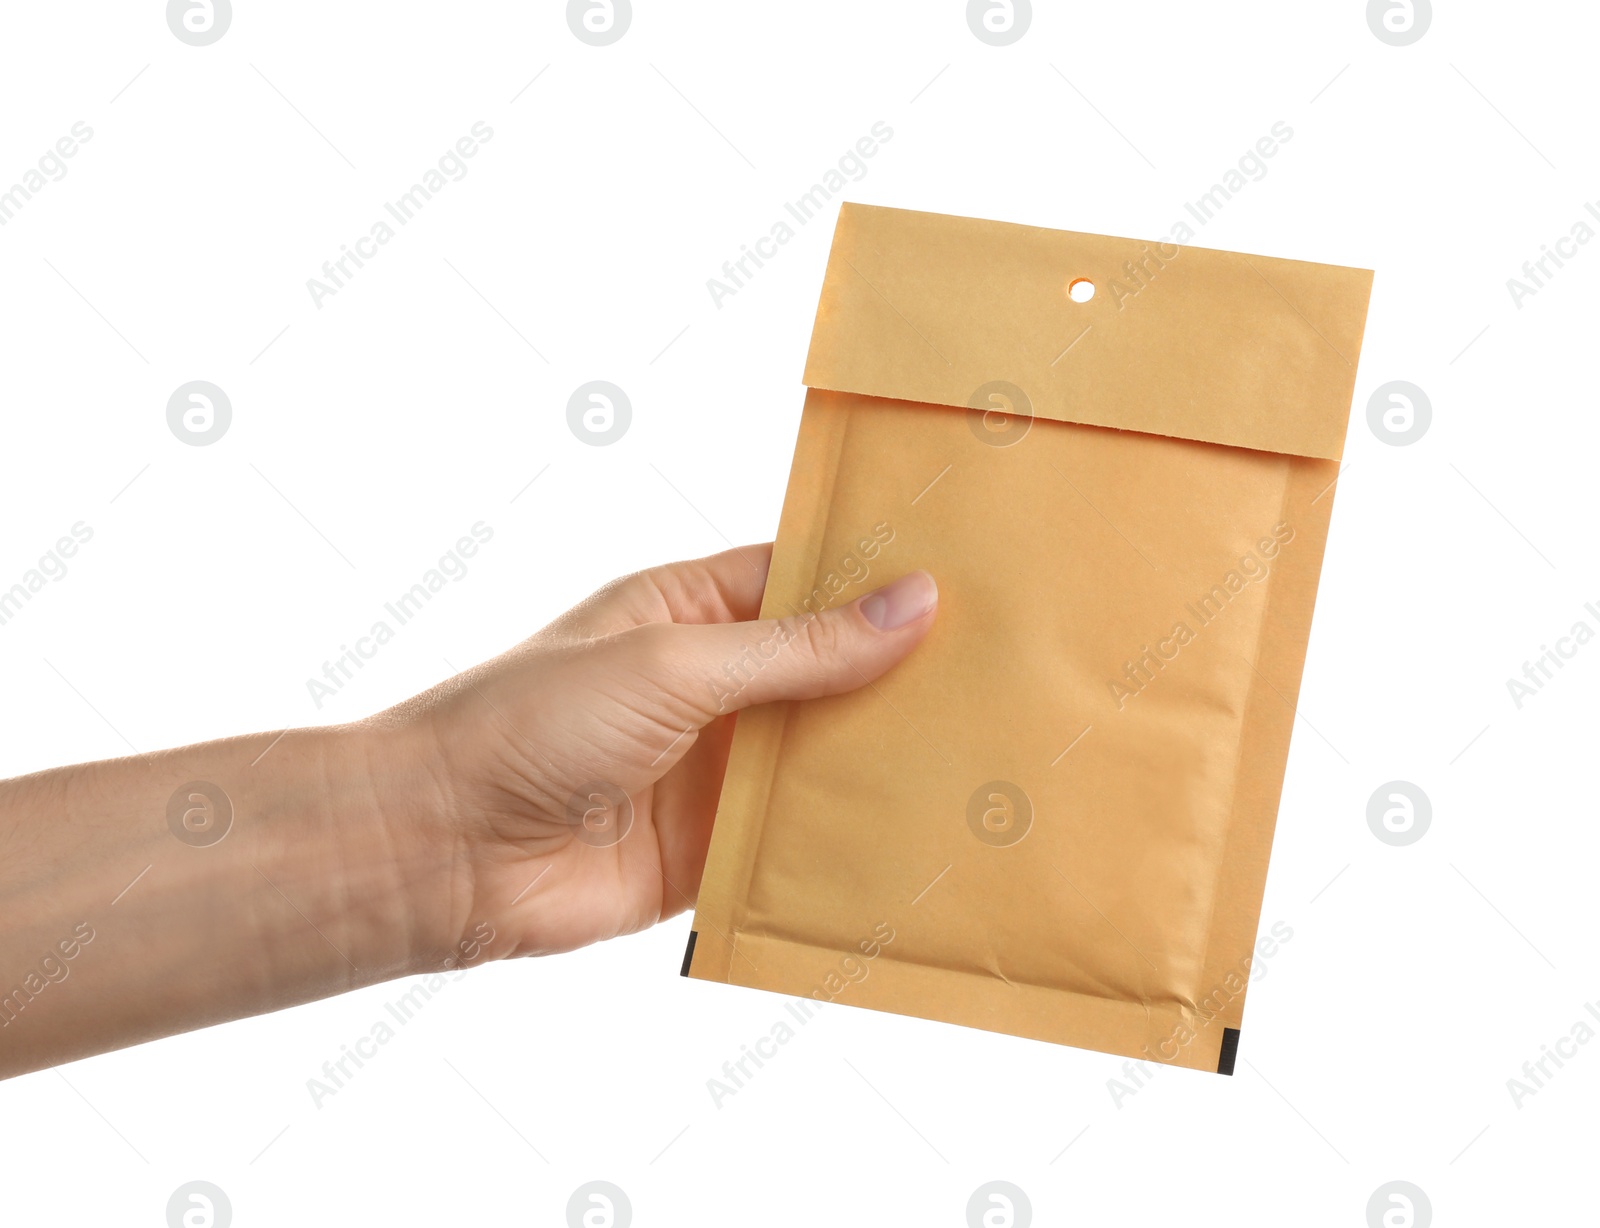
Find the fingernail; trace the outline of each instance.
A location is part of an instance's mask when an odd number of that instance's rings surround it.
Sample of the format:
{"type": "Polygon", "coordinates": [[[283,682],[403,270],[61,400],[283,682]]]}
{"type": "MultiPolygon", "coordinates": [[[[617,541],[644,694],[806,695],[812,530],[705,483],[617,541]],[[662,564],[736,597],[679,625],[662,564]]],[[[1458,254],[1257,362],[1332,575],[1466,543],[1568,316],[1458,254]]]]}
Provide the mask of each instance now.
{"type": "Polygon", "coordinates": [[[917,570],[859,599],[859,607],[864,617],[877,629],[887,631],[898,629],[921,617],[931,610],[937,603],[937,588],[933,578],[927,571],[917,570]]]}

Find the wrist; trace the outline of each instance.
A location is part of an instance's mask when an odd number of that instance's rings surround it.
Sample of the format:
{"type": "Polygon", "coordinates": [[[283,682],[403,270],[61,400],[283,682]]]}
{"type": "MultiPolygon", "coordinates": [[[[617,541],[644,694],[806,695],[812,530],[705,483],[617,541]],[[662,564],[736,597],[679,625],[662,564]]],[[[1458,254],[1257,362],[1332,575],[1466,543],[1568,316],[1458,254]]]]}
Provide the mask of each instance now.
{"type": "Polygon", "coordinates": [[[296,841],[337,880],[329,886],[356,950],[351,954],[367,981],[440,970],[460,962],[462,944],[471,929],[471,876],[465,841],[450,817],[454,812],[428,725],[395,720],[304,730],[303,768],[321,776],[324,805],[305,814],[310,827],[294,831],[296,841]]]}

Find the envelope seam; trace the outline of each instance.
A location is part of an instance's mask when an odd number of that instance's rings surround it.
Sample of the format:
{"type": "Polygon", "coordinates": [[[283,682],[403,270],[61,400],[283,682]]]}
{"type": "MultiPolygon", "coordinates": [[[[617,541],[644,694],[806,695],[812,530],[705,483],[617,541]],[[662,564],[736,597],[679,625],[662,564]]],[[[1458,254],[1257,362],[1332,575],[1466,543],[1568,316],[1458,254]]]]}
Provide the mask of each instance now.
{"type": "MultiPolygon", "coordinates": [[[[1205,930],[1206,939],[1199,968],[1202,987],[1209,970],[1226,870],[1230,863],[1230,853],[1241,826],[1237,810],[1241,772],[1252,713],[1256,708],[1258,697],[1266,684],[1246,657],[1247,666],[1251,666],[1251,675],[1240,716],[1229,792],[1230,810],[1220,857],[1216,861],[1213,874],[1211,909],[1205,930]]],[[[1273,586],[1269,577],[1250,641],[1251,648],[1258,648],[1262,639],[1262,633],[1279,590],[1273,586]]],[[[1293,484],[1292,457],[1284,453],[1285,462],[1275,524],[1283,522],[1293,484]]],[[[1243,1003],[1248,994],[1248,980],[1239,995],[1240,1003],[1239,1017],[1242,1023],[1243,1003]]],[[[1198,1018],[1198,1003],[1190,1004],[1198,1018]]]]}

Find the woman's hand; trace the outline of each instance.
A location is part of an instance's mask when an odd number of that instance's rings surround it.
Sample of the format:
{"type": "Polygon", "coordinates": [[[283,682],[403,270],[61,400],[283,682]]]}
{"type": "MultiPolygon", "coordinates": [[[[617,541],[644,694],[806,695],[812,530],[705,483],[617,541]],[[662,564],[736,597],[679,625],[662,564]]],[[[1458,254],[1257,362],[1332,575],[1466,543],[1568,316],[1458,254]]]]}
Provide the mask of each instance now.
{"type": "Polygon", "coordinates": [[[392,820],[431,833],[456,871],[450,933],[465,951],[482,921],[498,936],[490,955],[547,954],[645,928],[692,905],[703,867],[737,710],[755,704],[836,694],[876,680],[912,649],[930,629],[937,594],[931,577],[919,571],[836,609],[757,622],[771,547],[757,546],[648,570],[616,581],[501,657],[466,672],[373,721],[407,763],[422,764],[422,788],[407,769],[394,772],[407,787],[388,804],[392,820]]]}

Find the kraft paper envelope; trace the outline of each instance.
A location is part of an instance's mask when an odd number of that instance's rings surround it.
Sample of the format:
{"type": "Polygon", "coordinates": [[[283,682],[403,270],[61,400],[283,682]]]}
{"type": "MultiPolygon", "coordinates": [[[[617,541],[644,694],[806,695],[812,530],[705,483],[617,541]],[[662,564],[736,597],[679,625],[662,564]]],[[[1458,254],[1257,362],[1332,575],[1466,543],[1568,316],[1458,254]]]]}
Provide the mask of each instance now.
{"type": "Polygon", "coordinates": [[[815,614],[919,567],[938,579],[937,622],[920,648],[877,683],[834,698],[750,709],[738,721],[684,970],[687,975],[1231,1074],[1251,970],[1293,932],[1280,924],[1257,935],[1262,894],[1372,280],[1370,271],[847,203],[839,215],[805,372],[807,394],[762,614],[815,614]]]}

